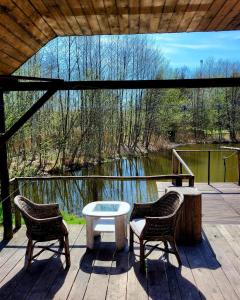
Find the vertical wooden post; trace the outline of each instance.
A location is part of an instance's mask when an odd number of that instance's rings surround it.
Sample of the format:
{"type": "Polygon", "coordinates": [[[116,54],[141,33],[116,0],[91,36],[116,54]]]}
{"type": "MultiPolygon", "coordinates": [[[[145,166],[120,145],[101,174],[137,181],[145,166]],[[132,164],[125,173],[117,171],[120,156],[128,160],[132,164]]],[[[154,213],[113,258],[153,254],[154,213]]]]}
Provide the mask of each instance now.
{"type": "Polygon", "coordinates": [[[211,157],[210,155],[211,153],[212,152],[208,151],[208,185],[210,185],[210,171],[211,157]]]}
{"type": "Polygon", "coordinates": [[[240,187],[240,151],[237,151],[238,166],[238,184],[240,187]]]}
{"type": "Polygon", "coordinates": [[[192,175],[189,179],[189,187],[194,187],[195,177],[193,176],[192,175]]]}
{"type": "MultiPolygon", "coordinates": [[[[172,170],[173,174],[177,174],[176,175],[178,174],[179,162],[178,160],[172,152],[172,170]]],[[[176,179],[173,179],[172,181],[173,185],[176,185],[176,179]]]]}
{"type": "Polygon", "coordinates": [[[93,201],[98,201],[98,194],[97,185],[97,181],[98,180],[94,179],[92,181],[92,189],[93,201]]]}
{"type": "Polygon", "coordinates": [[[183,174],[182,162],[181,164],[180,162],[180,174],[183,174]]]}
{"type": "MultiPolygon", "coordinates": [[[[15,205],[14,209],[15,215],[15,228],[17,231],[20,227],[21,229],[21,215],[19,210],[15,205]]],[[[14,188],[13,197],[14,197],[20,194],[18,180],[15,178],[13,182],[13,190],[14,188]]]]}
{"type": "MultiPolygon", "coordinates": [[[[1,192],[1,198],[3,214],[3,220],[4,234],[3,239],[7,240],[11,239],[13,235],[12,214],[11,202],[9,190],[10,183],[9,182],[9,176],[7,160],[7,147],[6,143],[3,143],[0,147],[0,170],[1,192]]],[[[0,134],[3,134],[5,131],[5,119],[4,102],[3,91],[0,87],[0,134]]]]}
{"type": "Polygon", "coordinates": [[[182,178],[181,177],[177,177],[179,178],[175,179],[176,186],[178,187],[182,186],[182,178]]]}

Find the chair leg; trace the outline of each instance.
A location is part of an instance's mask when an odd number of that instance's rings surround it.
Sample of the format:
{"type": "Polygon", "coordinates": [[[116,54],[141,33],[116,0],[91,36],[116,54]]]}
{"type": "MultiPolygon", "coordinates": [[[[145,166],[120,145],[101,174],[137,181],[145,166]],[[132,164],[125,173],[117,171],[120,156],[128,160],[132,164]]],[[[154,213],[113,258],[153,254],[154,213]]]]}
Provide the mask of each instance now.
{"type": "Polygon", "coordinates": [[[130,226],[130,235],[129,239],[130,237],[129,244],[129,251],[133,251],[133,246],[134,238],[134,234],[132,229],[130,226]]]}
{"type": "Polygon", "coordinates": [[[65,238],[64,246],[65,250],[66,266],[68,268],[69,268],[71,264],[70,257],[69,244],[68,235],[66,235],[65,238]]]}
{"type": "Polygon", "coordinates": [[[28,242],[26,250],[25,258],[24,269],[26,270],[30,267],[32,259],[33,249],[34,248],[33,243],[31,239],[29,239],[28,242]]]}
{"type": "Polygon", "coordinates": [[[179,266],[179,268],[182,264],[181,259],[179,254],[177,245],[176,244],[175,239],[171,244],[171,245],[173,249],[173,251],[177,259],[179,266]]]}
{"type": "Polygon", "coordinates": [[[145,267],[145,247],[144,242],[141,238],[140,241],[140,270],[143,274],[144,273],[146,272],[145,267]]]}
{"type": "Polygon", "coordinates": [[[59,239],[59,248],[62,249],[63,249],[64,245],[64,238],[60,238],[62,239],[59,239]]]}
{"type": "Polygon", "coordinates": [[[165,259],[168,261],[169,261],[169,251],[168,242],[166,241],[162,242],[164,243],[164,249],[166,250],[164,254],[165,259]]]}
{"type": "Polygon", "coordinates": [[[168,245],[167,241],[164,241],[164,247],[167,251],[168,249],[168,245]]]}

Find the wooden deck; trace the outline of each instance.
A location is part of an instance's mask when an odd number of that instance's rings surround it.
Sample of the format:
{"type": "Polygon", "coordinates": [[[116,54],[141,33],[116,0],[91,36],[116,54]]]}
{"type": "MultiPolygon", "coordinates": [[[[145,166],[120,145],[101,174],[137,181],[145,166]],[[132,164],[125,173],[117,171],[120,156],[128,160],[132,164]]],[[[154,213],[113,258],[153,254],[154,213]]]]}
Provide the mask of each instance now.
{"type": "Polygon", "coordinates": [[[23,270],[24,256],[26,243],[25,230],[24,226],[15,234],[13,239],[6,245],[1,244],[0,261],[0,299],[98,299],[192,299],[240,299],[240,188],[234,184],[215,184],[211,186],[204,184],[198,184],[199,189],[203,192],[203,242],[193,247],[180,246],[180,253],[183,263],[182,269],[178,268],[175,258],[171,254],[168,259],[160,252],[154,251],[147,261],[147,276],[140,275],[138,260],[126,249],[122,252],[115,252],[112,234],[104,234],[101,242],[96,240],[96,249],[92,252],[86,252],[85,243],[85,226],[79,225],[70,225],[71,266],[69,270],[64,270],[64,259],[45,251],[32,265],[30,271],[26,272],[23,270]]]}

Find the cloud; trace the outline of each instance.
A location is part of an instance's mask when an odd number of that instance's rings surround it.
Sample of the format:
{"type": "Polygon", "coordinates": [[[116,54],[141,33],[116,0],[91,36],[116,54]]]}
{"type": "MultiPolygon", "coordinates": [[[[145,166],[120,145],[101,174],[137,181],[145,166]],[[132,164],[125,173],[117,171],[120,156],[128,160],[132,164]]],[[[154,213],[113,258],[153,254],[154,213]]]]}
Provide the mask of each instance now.
{"type": "Polygon", "coordinates": [[[169,46],[177,48],[189,49],[193,50],[202,49],[213,49],[211,48],[217,49],[222,48],[224,47],[225,49],[225,46],[217,44],[194,44],[178,43],[172,43],[170,44],[169,45],[169,46]]]}
{"type": "Polygon", "coordinates": [[[152,34],[152,39],[157,42],[162,42],[160,41],[169,42],[176,41],[177,37],[176,39],[176,34],[154,34],[153,36],[152,34]]]}

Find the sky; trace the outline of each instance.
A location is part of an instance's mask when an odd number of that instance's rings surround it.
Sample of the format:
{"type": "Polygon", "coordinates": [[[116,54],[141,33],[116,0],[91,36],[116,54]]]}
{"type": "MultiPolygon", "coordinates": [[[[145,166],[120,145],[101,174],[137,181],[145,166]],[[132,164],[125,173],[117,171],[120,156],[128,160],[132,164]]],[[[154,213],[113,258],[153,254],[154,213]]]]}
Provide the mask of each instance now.
{"type": "Polygon", "coordinates": [[[187,66],[191,69],[195,68],[200,65],[200,60],[205,60],[210,57],[217,59],[228,59],[232,61],[240,60],[240,31],[223,31],[225,32],[183,33],[157,34],[152,35],[151,38],[153,42],[154,47],[162,52],[167,59],[170,60],[172,67],[178,67],[187,66]]]}

